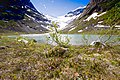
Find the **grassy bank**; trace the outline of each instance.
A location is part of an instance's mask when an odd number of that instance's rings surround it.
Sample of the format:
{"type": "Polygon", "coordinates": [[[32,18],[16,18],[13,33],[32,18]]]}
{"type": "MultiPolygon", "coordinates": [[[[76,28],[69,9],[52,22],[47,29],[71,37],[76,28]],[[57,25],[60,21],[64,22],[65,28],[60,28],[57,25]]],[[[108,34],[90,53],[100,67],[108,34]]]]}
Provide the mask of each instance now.
{"type": "Polygon", "coordinates": [[[58,80],[84,80],[119,80],[120,78],[120,45],[116,45],[107,47],[102,49],[103,48],[99,48],[90,46],[69,46],[65,51],[65,49],[58,46],[52,46],[45,44],[34,43],[33,41],[29,41],[28,45],[22,42],[19,42],[15,39],[11,39],[4,37],[0,37],[0,79],[3,80],[58,80]]]}
{"type": "Polygon", "coordinates": [[[100,30],[93,30],[89,31],[77,32],[79,30],[68,32],[69,33],[65,32],[63,33],[66,34],[93,34],[96,35],[94,34],[99,35],[106,35],[104,34],[109,35],[112,33],[112,35],[120,35],[120,30],[114,30],[110,31],[108,30],[102,29],[100,30]]]}

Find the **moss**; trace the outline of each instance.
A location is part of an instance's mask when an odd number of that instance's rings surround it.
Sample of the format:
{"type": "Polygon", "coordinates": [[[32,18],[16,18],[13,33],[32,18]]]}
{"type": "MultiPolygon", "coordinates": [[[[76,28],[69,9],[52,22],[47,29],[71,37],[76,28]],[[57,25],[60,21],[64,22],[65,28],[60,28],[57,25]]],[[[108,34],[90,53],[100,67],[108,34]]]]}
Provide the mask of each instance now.
{"type": "Polygon", "coordinates": [[[29,80],[27,79],[36,80],[47,80],[51,79],[56,80],[56,79],[65,80],[69,80],[78,79],[85,80],[89,79],[94,80],[92,79],[100,80],[98,79],[110,80],[110,79],[114,80],[118,80],[120,79],[119,74],[120,71],[119,66],[120,60],[119,62],[120,57],[120,53],[119,55],[120,49],[120,45],[113,45],[107,48],[99,50],[98,52],[98,48],[97,48],[90,46],[70,46],[66,52],[61,52],[61,47],[57,46],[51,46],[51,45],[35,43],[30,40],[28,44],[24,44],[20,42],[17,41],[17,39],[12,39],[5,37],[1,36],[0,39],[0,47],[3,46],[8,46],[10,47],[5,47],[5,49],[0,49],[0,68],[1,72],[0,75],[0,79],[4,79],[19,80],[17,79],[24,80],[29,80]],[[95,48],[94,49],[94,50],[91,49],[95,48]],[[48,55],[49,53],[49,57],[48,55]]]}

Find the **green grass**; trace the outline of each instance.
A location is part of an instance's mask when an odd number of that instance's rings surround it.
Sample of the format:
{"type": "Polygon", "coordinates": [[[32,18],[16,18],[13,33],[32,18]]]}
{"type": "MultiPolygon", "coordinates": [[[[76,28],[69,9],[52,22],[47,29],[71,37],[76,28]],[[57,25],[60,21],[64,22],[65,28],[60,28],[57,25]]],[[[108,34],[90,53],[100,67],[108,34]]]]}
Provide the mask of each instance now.
{"type": "MultiPolygon", "coordinates": [[[[77,32],[77,34],[91,34],[96,35],[94,34],[99,35],[110,35],[112,32],[112,35],[120,35],[120,31],[118,30],[110,30],[104,29],[100,29],[98,30],[94,30],[88,31],[84,31],[80,33],[77,32]]],[[[75,32],[70,32],[70,34],[75,34],[75,32]]]]}
{"type": "Polygon", "coordinates": [[[110,1],[103,2],[98,5],[104,9],[108,10],[115,6],[115,4],[119,3],[120,1],[118,0],[110,0],[112,1],[108,0],[110,1]]]}
{"type": "Polygon", "coordinates": [[[5,47],[5,49],[0,49],[0,79],[3,80],[48,80],[57,80],[55,79],[62,80],[103,80],[119,80],[120,78],[120,45],[116,45],[107,47],[105,49],[92,47],[93,46],[71,46],[66,50],[68,51],[63,51],[63,49],[61,47],[57,46],[53,46],[45,44],[35,43],[30,40],[28,44],[26,44],[19,42],[15,39],[11,39],[6,37],[0,36],[0,47],[3,46],[8,46],[10,47],[5,47]]]}
{"type": "Polygon", "coordinates": [[[10,26],[12,28],[17,27],[17,23],[13,20],[11,20],[7,22],[6,22],[2,20],[0,20],[0,25],[2,29],[6,29],[6,27],[9,31],[10,26]]]}

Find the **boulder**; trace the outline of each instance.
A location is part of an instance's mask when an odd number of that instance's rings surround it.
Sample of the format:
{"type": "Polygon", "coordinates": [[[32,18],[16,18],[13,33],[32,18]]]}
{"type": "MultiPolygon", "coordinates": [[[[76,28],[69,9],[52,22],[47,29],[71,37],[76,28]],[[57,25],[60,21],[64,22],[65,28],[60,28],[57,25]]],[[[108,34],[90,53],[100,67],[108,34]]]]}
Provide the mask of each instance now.
{"type": "Polygon", "coordinates": [[[37,41],[34,39],[32,39],[32,42],[36,43],[37,41]]]}
{"type": "Polygon", "coordinates": [[[53,49],[49,51],[49,56],[53,56],[51,57],[56,56],[61,57],[65,54],[68,49],[69,48],[58,47],[54,47],[53,49]]]}
{"type": "Polygon", "coordinates": [[[0,50],[8,48],[10,48],[10,46],[0,46],[0,50]]]}
{"type": "Polygon", "coordinates": [[[28,43],[28,41],[24,39],[20,39],[17,41],[22,42],[26,44],[28,43]]]}
{"type": "Polygon", "coordinates": [[[5,49],[7,47],[3,46],[0,46],[0,50],[5,49]]]}
{"type": "Polygon", "coordinates": [[[96,47],[105,48],[106,44],[99,41],[94,41],[89,45],[96,47]]]}

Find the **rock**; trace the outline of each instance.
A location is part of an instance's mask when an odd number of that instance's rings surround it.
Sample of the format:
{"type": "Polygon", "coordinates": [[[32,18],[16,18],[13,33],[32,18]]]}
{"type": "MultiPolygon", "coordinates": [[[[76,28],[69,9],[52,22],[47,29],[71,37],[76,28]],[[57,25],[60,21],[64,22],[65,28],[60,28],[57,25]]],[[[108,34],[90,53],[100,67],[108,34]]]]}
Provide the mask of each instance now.
{"type": "Polygon", "coordinates": [[[76,77],[80,76],[79,73],[75,72],[74,75],[76,77]]]}
{"type": "Polygon", "coordinates": [[[10,48],[10,46],[0,46],[0,50],[8,48],[10,48]]]}
{"type": "Polygon", "coordinates": [[[89,45],[96,47],[98,47],[105,48],[106,44],[99,41],[94,41],[89,45]]]}
{"type": "Polygon", "coordinates": [[[68,49],[67,48],[59,47],[60,48],[55,48],[55,52],[56,51],[61,54],[64,54],[68,49]]]}
{"type": "Polygon", "coordinates": [[[32,41],[36,43],[37,42],[34,38],[32,41]]]}
{"type": "Polygon", "coordinates": [[[68,49],[67,48],[59,47],[55,47],[50,51],[50,55],[53,56],[59,56],[59,57],[64,55],[64,54],[68,49]]]}
{"type": "Polygon", "coordinates": [[[28,43],[28,41],[24,39],[20,39],[17,41],[22,42],[26,44],[28,43]]]}
{"type": "Polygon", "coordinates": [[[12,48],[10,46],[6,46],[6,48],[12,48]]]}
{"type": "Polygon", "coordinates": [[[97,53],[92,55],[96,56],[95,57],[101,56],[101,55],[97,53]]]}
{"type": "Polygon", "coordinates": [[[0,50],[5,49],[7,47],[3,46],[0,46],[0,50]]]}

